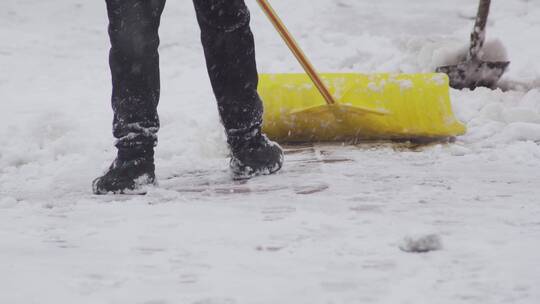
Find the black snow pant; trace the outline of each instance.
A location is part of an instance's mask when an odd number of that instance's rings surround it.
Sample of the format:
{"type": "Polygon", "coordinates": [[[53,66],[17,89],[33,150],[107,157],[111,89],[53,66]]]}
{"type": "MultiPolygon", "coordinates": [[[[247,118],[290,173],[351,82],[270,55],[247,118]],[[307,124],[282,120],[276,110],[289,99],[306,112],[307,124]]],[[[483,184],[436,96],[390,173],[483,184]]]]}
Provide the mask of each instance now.
{"type": "MultiPolygon", "coordinates": [[[[151,149],[156,145],[159,122],[157,111],[160,93],[159,56],[158,51],[159,41],[158,30],[161,16],[166,0],[106,0],[109,20],[109,34],[111,43],[110,64],[113,85],[112,104],[114,113],[113,126],[113,133],[117,140],[116,146],[121,150],[151,149]]],[[[262,103],[257,93],[258,77],[256,67],[253,36],[249,26],[250,14],[243,0],[193,0],[201,31],[201,35],[208,71],[222,122],[229,138],[249,132],[261,125],[263,112],[262,103]]]]}

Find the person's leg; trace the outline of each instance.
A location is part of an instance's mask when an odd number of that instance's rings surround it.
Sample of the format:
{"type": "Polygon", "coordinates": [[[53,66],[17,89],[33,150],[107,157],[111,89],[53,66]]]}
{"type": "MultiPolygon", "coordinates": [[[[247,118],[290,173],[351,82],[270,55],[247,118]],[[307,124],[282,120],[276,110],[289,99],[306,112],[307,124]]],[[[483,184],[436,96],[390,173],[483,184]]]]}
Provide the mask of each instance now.
{"type": "Polygon", "coordinates": [[[197,17],[201,31],[201,38],[204,49],[207,66],[212,85],[218,104],[219,111],[227,134],[234,134],[260,125],[262,121],[262,103],[257,93],[258,77],[255,59],[254,39],[249,26],[250,14],[243,0],[194,0],[197,17]]]}
{"type": "Polygon", "coordinates": [[[112,107],[114,112],[113,125],[113,135],[117,139],[118,157],[105,175],[95,180],[93,184],[94,192],[98,194],[131,190],[137,186],[137,180],[141,183],[153,183],[155,179],[153,157],[153,149],[157,142],[157,134],[159,127],[157,108],[160,92],[159,59],[158,51],[159,41],[158,30],[161,16],[166,0],[106,0],[109,20],[109,33],[111,44],[111,48],[109,57],[113,88],[112,95],[112,107]]]}
{"type": "Polygon", "coordinates": [[[106,0],[109,19],[109,33],[111,44],[110,56],[109,58],[113,84],[112,105],[114,111],[113,134],[118,140],[116,146],[121,149],[137,148],[141,146],[154,146],[157,141],[157,132],[159,128],[159,122],[157,112],[160,90],[159,59],[158,51],[159,41],[158,31],[161,14],[165,4],[165,0],[106,0]]]}
{"type": "Polygon", "coordinates": [[[257,92],[258,76],[256,65],[254,39],[249,25],[250,19],[250,13],[243,0],[194,0],[197,17],[201,30],[201,38],[205,54],[208,72],[217,101],[220,115],[226,131],[232,154],[231,168],[238,177],[249,177],[255,175],[272,173],[280,169],[283,161],[283,155],[280,147],[266,138],[261,132],[263,109],[262,102],[257,92]]]}

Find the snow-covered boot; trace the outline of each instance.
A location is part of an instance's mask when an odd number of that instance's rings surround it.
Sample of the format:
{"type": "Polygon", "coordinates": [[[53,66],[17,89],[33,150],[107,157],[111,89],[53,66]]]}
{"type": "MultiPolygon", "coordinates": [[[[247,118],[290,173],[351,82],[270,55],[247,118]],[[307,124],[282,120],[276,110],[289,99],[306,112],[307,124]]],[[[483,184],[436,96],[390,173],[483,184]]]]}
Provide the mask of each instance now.
{"type": "Polygon", "coordinates": [[[109,193],[120,194],[145,194],[141,187],[155,184],[155,169],[153,153],[153,148],[147,149],[119,149],[117,157],[104,175],[94,180],[92,184],[94,194],[101,195],[109,193]]]}
{"type": "Polygon", "coordinates": [[[242,135],[229,135],[228,140],[231,150],[231,159],[230,166],[235,179],[246,179],[260,175],[268,175],[276,172],[282,168],[284,157],[283,152],[280,146],[276,143],[270,140],[261,132],[260,128],[256,128],[242,135]]]}

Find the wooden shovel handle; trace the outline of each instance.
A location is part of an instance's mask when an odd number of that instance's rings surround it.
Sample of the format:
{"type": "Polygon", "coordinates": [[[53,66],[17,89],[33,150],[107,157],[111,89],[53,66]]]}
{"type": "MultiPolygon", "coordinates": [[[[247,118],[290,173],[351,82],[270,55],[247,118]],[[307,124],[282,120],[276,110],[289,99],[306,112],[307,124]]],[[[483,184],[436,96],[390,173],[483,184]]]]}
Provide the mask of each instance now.
{"type": "Polygon", "coordinates": [[[324,98],[328,105],[332,105],[336,103],[334,97],[332,96],[315,69],[307,57],[293,37],[286,27],[270,4],[267,0],[256,0],[270,20],[296,58],[324,98]]]}

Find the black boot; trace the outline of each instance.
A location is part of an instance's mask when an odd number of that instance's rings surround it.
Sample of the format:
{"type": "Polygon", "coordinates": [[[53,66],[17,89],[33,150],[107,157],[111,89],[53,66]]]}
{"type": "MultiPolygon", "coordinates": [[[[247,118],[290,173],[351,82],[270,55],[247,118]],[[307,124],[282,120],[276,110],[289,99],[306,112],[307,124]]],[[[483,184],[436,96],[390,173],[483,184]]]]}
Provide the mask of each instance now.
{"type": "Polygon", "coordinates": [[[118,155],[106,173],[102,176],[94,180],[92,184],[94,194],[101,195],[109,193],[120,194],[125,194],[129,193],[138,194],[145,194],[139,191],[143,186],[155,184],[155,168],[152,148],[139,150],[133,149],[119,149],[118,155]]]}
{"type": "Polygon", "coordinates": [[[248,179],[255,176],[262,175],[268,175],[276,172],[280,170],[282,166],[284,158],[283,152],[280,146],[276,143],[268,139],[260,130],[260,128],[256,128],[242,135],[229,135],[228,140],[231,150],[231,159],[230,166],[235,179],[248,179]]]}

